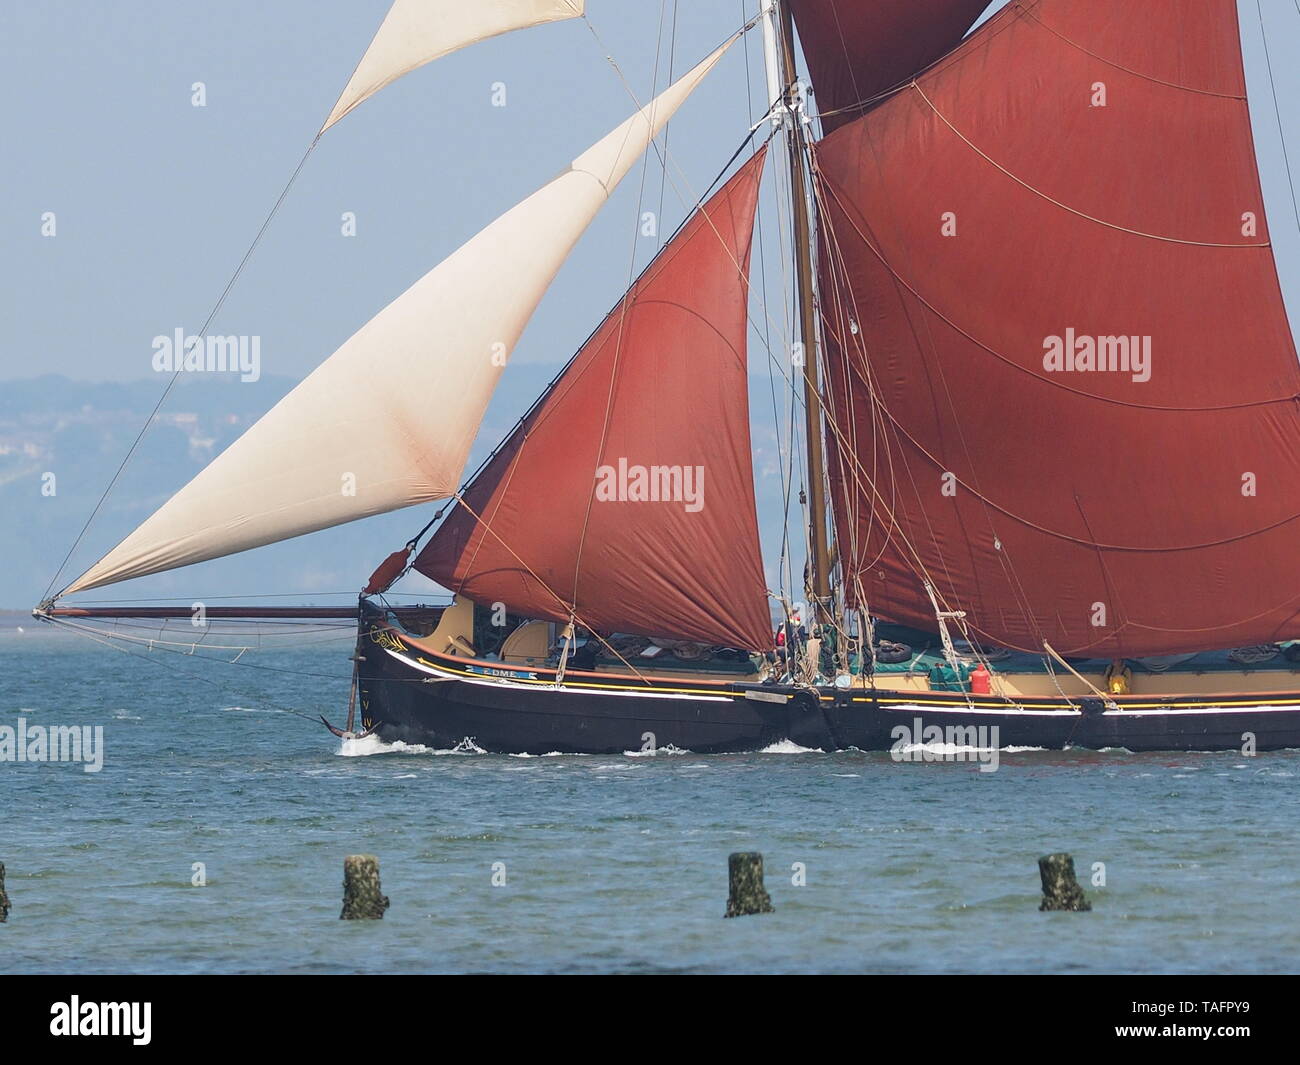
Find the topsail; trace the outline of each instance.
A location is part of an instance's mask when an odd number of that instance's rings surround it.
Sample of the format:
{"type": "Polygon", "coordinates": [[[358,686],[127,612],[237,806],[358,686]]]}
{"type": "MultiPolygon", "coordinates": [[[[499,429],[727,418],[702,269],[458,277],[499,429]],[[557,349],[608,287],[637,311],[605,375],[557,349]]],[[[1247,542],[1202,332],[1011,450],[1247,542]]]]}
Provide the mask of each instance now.
{"type": "Polygon", "coordinates": [[[565,258],[618,183],[727,48],[730,40],[640,111],[576,159],[557,177],[484,229],[375,316],[287,396],[143,524],[61,594],[67,594],[217,558],[372,515],[448,497],[456,491],[473,440],[506,359],[565,258]]]}
{"type": "Polygon", "coordinates": [[[988,0],[872,0],[868,3],[847,3],[843,0],[789,0],[813,81],[823,129],[828,133],[859,115],[875,96],[912,77],[923,68],[955,47],[988,4],[988,0]]]}
{"type": "Polygon", "coordinates": [[[583,15],[584,0],[395,0],[379,29],[320,131],[324,132],[362,102],[403,75],[427,63],[466,46],[514,30],[583,15]]]}

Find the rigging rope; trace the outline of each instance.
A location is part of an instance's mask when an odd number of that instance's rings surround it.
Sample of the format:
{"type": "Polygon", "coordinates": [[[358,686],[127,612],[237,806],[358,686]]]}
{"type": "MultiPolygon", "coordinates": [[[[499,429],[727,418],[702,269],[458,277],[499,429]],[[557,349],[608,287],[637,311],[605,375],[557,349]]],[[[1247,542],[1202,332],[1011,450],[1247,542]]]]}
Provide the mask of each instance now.
{"type": "Polygon", "coordinates": [[[1300,392],[1213,406],[1168,406],[1138,403],[1092,393],[1040,375],[975,337],[942,312],[894,268],[882,251],[873,244],[837,192],[833,181],[823,176],[827,189],[863,243],[895,280],[900,284],[928,310],[972,343],[997,359],[1047,385],[1096,401],[1113,405],[1151,411],[1178,413],[1209,413],[1279,404],[1290,404],[1300,400],[1300,392]]]}
{"type": "Polygon", "coordinates": [[[464,499],[462,495],[458,493],[456,500],[486,532],[492,535],[496,540],[536,582],[560,604],[570,619],[570,623],[575,620],[590,632],[614,655],[635,674],[638,679],[649,685],[651,681],[625,658],[602,636],[577,613],[575,605],[568,602],[535,573],[533,569],[491,528],[491,524],[480,516],[464,499]]]}
{"type": "Polygon", "coordinates": [[[1046,23],[1035,13],[1018,2],[1015,6],[1019,9],[1022,17],[1032,21],[1077,50],[1111,67],[1144,80],[1189,93],[1243,101],[1247,98],[1243,95],[1207,90],[1164,80],[1130,68],[1086,48],[1046,23]]]}
{"type": "MultiPolygon", "coordinates": [[[[894,468],[893,450],[890,446],[890,428],[896,438],[898,430],[876,386],[870,362],[866,357],[865,337],[852,342],[861,353],[860,366],[855,361],[852,365],[866,384],[872,412],[873,441],[878,431],[884,442],[892,496],[884,508],[889,520],[881,547],[871,565],[876,565],[885,554],[896,529],[904,552],[902,560],[942,601],[942,593],[915,545],[911,543],[898,520],[896,511],[900,501],[897,492],[898,480],[894,468]],[[876,419],[882,414],[889,424],[876,419]]],[[[859,320],[856,295],[848,281],[842,250],[834,227],[823,227],[832,250],[830,266],[832,286],[836,280],[836,254],[845,287],[852,305],[850,322],[859,320]]],[[[906,473],[923,520],[929,532],[935,552],[941,563],[946,560],[920,495],[920,491],[905,452],[900,450],[899,458],[906,473]]],[[[1000,562],[1016,597],[1023,617],[1031,630],[1037,631],[1037,625],[1028,606],[1026,597],[1009,559],[999,554],[1000,562]]],[[[842,478],[844,473],[845,450],[842,446],[843,432],[837,425],[832,412],[826,423],[841,444],[836,452],[842,478]]],[[[873,472],[865,478],[872,501],[879,499],[878,471],[873,457],[873,472]]],[[[855,464],[851,470],[855,486],[860,488],[865,479],[856,457],[858,453],[855,446],[848,454],[855,464]]],[[[869,602],[860,582],[864,567],[854,566],[860,604],[870,611],[869,602]]],[[[965,621],[960,621],[960,627],[964,635],[980,657],[987,663],[975,642],[971,640],[965,621]]],[[[821,203],[824,177],[818,169],[814,187],[821,203]]],[[[844,350],[848,350],[842,338],[835,337],[833,323],[824,316],[826,327],[844,350]]],[[[850,529],[856,531],[858,521],[855,513],[850,519],[850,529]]],[[[850,428],[856,439],[856,420],[850,419],[850,428]]],[[[875,518],[875,506],[868,502],[872,523],[875,518]]],[[[846,379],[843,385],[847,396],[851,381],[846,379]]],[[[943,609],[951,611],[952,607],[944,602],[943,609]]],[[[945,563],[945,571],[951,587],[951,574],[947,572],[945,563]]],[[[856,545],[850,544],[855,553],[853,557],[856,563],[856,545]]],[[[846,358],[845,373],[850,363],[846,358]]],[[[933,348],[934,341],[931,335],[930,342],[933,348]]],[[[870,627],[870,616],[868,612],[868,627],[870,627]]],[[[996,538],[996,530],[990,530],[996,538]]]]}
{"type": "MultiPolygon", "coordinates": [[[[600,465],[606,447],[618,381],[618,372],[623,350],[623,341],[629,305],[636,280],[636,262],[639,231],[633,226],[627,284],[619,305],[617,331],[600,438],[597,446],[593,470],[600,465]]],[[[596,493],[596,479],[594,474],[575,549],[571,612],[576,608],[585,544],[596,493]]],[[[651,100],[657,95],[660,52],[662,45],[662,29],[666,0],[661,0],[660,31],[656,43],[656,52],[651,91],[651,100]]],[[[640,179],[637,201],[639,217],[644,201],[646,182],[649,166],[649,152],[642,154],[640,179]]],[[[661,186],[667,175],[668,159],[666,136],[669,126],[664,126],[665,139],[663,151],[660,155],[661,167],[661,186]]],[[[599,37],[585,12],[583,17],[598,42],[599,37]]],[[[617,65],[610,54],[609,60],[618,71],[617,65]]]]}
{"type": "Polygon", "coordinates": [[[1266,248],[1272,246],[1270,241],[1252,243],[1225,243],[1201,241],[1167,236],[1138,230],[1110,222],[1077,209],[1051,196],[1023,179],[995,160],[976,145],[951,122],[937,107],[915,79],[910,85],[935,115],[962,141],[988,163],[1030,192],[1064,211],[1107,228],[1131,235],[1173,244],[1212,248],[1238,249],[1266,248]]]}
{"type": "MultiPolygon", "coordinates": [[[[43,602],[49,602],[51,591],[143,439],[183,370],[178,360],[178,365],[146,420],[113,475],[50,581],[42,597],[43,602]]],[[[213,307],[196,335],[203,337],[222,306],[297,179],[307,160],[319,141],[321,134],[317,133],[301,158],[213,307]]]]}
{"type": "MultiPolygon", "coordinates": [[[[787,437],[787,443],[783,446],[781,412],[771,352],[770,318],[767,318],[768,294],[762,199],[760,195],[756,208],[755,231],[759,264],[759,300],[764,309],[765,321],[761,341],[769,355],[767,371],[777,457],[776,466],[781,483],[781,493],[783,502],[782,519],[782,533],[778,556],[778,594],[769,593],[769,597],[781,601],[787,592],[789,600],[793,598],[792,564],[789,555],[790,531],[789,527],[791,491],[794,471],[787,466],[793,459],[793,453],[788,441],[792,439],[793,427],[787,437]],[[784,454],[787,462],[781,461],[784,454]]],[[[748,118],[753,129],[771,114],[770,105],[762,119],[756,120],[754,110],[752,60],[749,35],[744,38],[746,101],[748,118]]],[[[746,10],[747,0],[740,0],[742,18],[746,10]]],[[[784,274],[784,257],[779,259],[784,274]]],[[[781,201],[778,197],[777,204],[779,217],[781,201]]],[[[791,427],[794,419],[792,406],[791,427]]]]}
{"type": "MultiPolygon", "coordinates": [[[[1300,231],[1300,200],[1297,196],[1296,184],[1293,177],[1286,138],[1271,60],[1267,33],[1262,12],[1261,0],[1256,0],[1257,11],[1275,113],[1291,197],[1293,212],[1298,231],[1300,231]]],[[[1296,0],[1297,10],[1300,14],[1300,0],[1296,0]]]]}
{"type": "MultiPolygon", "coordinates": [[[[952,575],[947,568],[946,559],[920,494],[916,479],[898,436],[899,428],[889,411],[875,383],[866,351],[865,337],[857,343],[862,353],[861,366],[865,368],[873,411],[873,426],[877,410],[889,425],[881,424],[884,438],[888,444],[891,433],[900,450],[900,460],[912,486],[912,492],[930,537],[936,555],[943,566],[949,587],[953,586],[952,575]]],[[[983,510],[992,541],[998,549],[999,564],[1016,600],[1016,605],[1027,628],[1039,637],[1043,635],[1038,624],[1027,595],[1009,553],[1002,548],[997,529],[987,506],[983,510]]],[[[958,404],[954,402],[941,359],[937,360],[937,369],[957,432],[970,469],[976,469],[962,426],[958,404]]],[[[928,319],[923,322],[931,353],[937,356],[937,346],[928,319]]],[[[847,265],[844,266],[845,283],[853,304],[854,321],[859,317],[855,294],[847,276],[847,265]]],[[[909,548],[919,563],[921,557],[900,527],[900,538],[909,548]]],[[[922,579],[936,589],[937,583],[922,564],[922,579]]],[[[883,168],[872,141],[872,155],[878,169],[883,168]]],[[[894,478],[893,455],[891,450],[889,456],[891,485],[894,478]]],[[[891,535],[882,545],[877,558],[883,558],[891,535]]],[[[819,190],[829,187],[828,183],[818,182],[819,190]]],[[[839,251],[838,236],[832,232],[832,237],[839,251]]],[[[896,491],[892,502],[898,503],[896,491]]],[[[978,483],[975,494],[980,498],[978,483]]],[[[819,170],[818,177],[824,178],[819,170]]],[[[846,381],[846,388],[852,383],[846,381]]],[[[918,335],[918,344],[922,341],[918,335]]]]}
{"type": "MultiPolygon", "coordinates": [[[[113,650],[147,662],[161,669],[182,674],[215,687],[219,686],[218,682],[186,669],[154,659],[149,654],[140,654],[111,642],[114,637],[91,630],[82,632],[82,635],[113,650]]],[[[239,662],[238,657],[225,665],[237,665],[247,668],[258,668],[273,672],[290,673],[297,675],[327,677],[331,679],[342,679],[332,674],[322,674],[260,666],[239,662]]],[[[273,710],[300,716],[316,725],[318,720],[316,716],[291,708],[268,703],[267,707],[273,710]]],[[[182,653],[165,647],[157,648],[175,654],[182,653]]],[[[51,619],[52,623],[69,624],[65,621],[58,619],[51,619]]],[[[253,694],[245,691],[234,694],[247,696],[253,694]]],[[[253,697],[258,701],[262,701],[262,694],[253,697]]],[[[80,629],[85,627],[70,625],[70,627],[80,629]]],[[[226,690],[230,690],[227,686],[219,685],[226,690]]]]}

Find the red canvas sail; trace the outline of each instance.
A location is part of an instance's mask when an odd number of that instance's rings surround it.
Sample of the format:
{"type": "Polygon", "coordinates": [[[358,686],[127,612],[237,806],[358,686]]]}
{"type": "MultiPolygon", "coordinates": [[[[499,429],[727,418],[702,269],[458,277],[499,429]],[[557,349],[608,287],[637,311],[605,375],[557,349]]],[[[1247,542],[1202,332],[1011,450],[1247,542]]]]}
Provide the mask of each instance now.
{"type": "Polygon", "coordinates": [[[825,131],[829,133],[860,113],[863,102],[907,79],[955,47],[988,4],[990,0],[790,0],[825,131]]]}
{"type": "Polygon", "coordinates": [[[1234,0],[1136,4],[1123,0],[1040,0],[1012,4],[913,84],[822,141],[816,152],[822,215],[821,277],[833,415],[829,446],[837,535],[850,590],[886,618],[934,627],[921,575],[988,640],[1008,646],[1098,656],[1135,656],[1244,645],[1300,635],[1300,370],[1275,271],[1252,141],[1234,0]]]}
{"type": "Polygon", "coordinates": [[[748,271],[755,209],[764,153],[760,151],[733,176],[670,241],[584,346],[555,385],[462,495],[463,500],[416,559],[415,569],[479,603],[501,602],[527,616],[566,621],[571,615],[597,631],[677,637],[755,649],[770,645],[771,636],[755,511],[745,359],[748,271]]]}

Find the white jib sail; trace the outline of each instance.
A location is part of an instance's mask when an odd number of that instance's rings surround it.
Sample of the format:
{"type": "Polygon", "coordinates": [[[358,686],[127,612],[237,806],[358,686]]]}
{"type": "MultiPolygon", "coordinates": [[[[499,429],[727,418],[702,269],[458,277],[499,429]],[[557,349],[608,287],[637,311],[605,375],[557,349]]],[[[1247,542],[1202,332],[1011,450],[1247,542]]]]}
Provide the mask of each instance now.
{"type": "Polygon", "coordinates": [[[730,40],[640,111],[576,159],[563,173],[485,228],[376,315],[289,394],[113,550],[63,591],[64,595],[225,556],[361,518],[451,496],[457,491],[471,445],[506,359],[563,262],[610,193],[727,48],[730,40]]]}
{"type": "Polygon", "coordinates": [[[466,46],[515,30],[583,15],[585,0],[395,0],[384,20],[320,132],[326,130],[364,100],[402,76],[434,60],[466,46]]]}

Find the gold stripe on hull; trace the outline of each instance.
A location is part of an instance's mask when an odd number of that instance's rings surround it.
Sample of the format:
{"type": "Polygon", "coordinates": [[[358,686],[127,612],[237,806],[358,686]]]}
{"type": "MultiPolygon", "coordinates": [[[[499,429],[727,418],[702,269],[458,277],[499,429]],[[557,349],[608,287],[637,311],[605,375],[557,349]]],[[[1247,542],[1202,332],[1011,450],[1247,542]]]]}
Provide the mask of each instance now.
{"type": "MultiPolygon", "coordinates": [[[[1101,673],[1083,674],[1087,683],[1065,672],[1055,674],[998,672],[993,675],[994,697],[931,690],[926,675],[890,674],[856,678],[854,687],[843,693],[818,692],[821,701],[830,702],[847,695],[852,702],[897,701],[932,707],[966,707],[987,711],[1025,709],[1074,709],[1081,698],[1094,698],[1105,682],[1101,673]]],[[[1108,697],[1124,710],[1203,709],[1259,706],[1300,707],[1300,669],[1261,669],[1196,673],[1135,673],[1130,694],[1108,697]]],[[[372,638],[380,645],[407,656],[426,667],[470,681],[488,682],[494,679],[534,687],[554,687],[554,670],[475,660],[437,652],[424,641],[389,628],[372,631],[372,638]]],[[[744,690],[735,690],[735,685],[753,685],[758,679],[733,676],[702,678],[655,674],[651,683],[618,681],[620,670],[599,675],[571,670],[563,687],[596,692],[745,698],[744,690]]]]}

